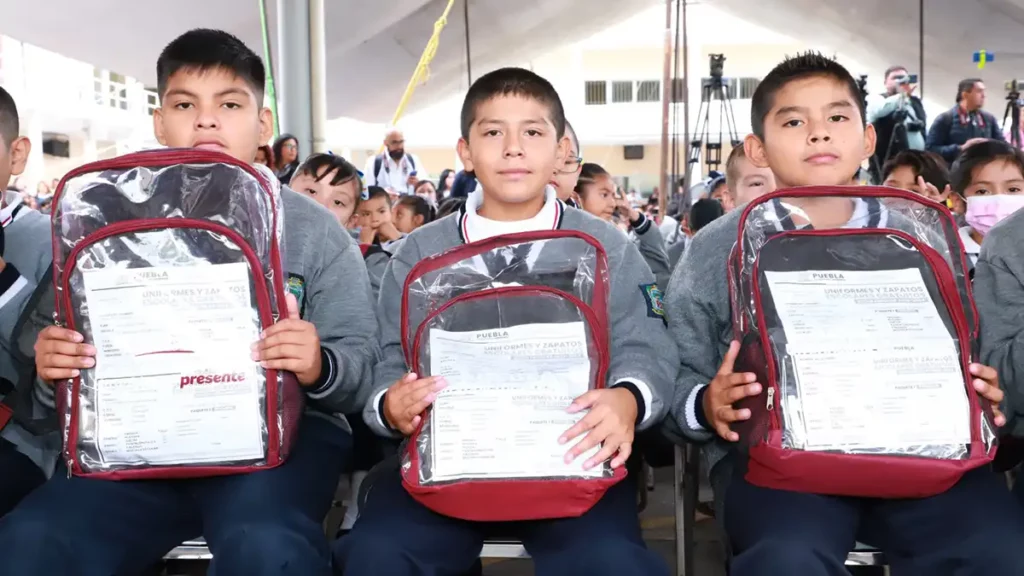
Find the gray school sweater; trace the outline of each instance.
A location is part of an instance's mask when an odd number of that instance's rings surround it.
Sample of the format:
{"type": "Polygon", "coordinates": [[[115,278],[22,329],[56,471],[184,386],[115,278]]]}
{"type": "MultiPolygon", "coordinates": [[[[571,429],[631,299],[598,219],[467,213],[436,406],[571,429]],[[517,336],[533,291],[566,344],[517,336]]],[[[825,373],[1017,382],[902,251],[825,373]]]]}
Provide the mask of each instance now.
{"type": "Polygon", "coordinates": [[[985,237],[974,273],[973,289],[981,324],[980,339],[981,349],[980,362],[995,368],[998,372],[1001,385],[1006,394],[1004,411],[1009,421],[1005,430],[1018,437],[1024,435],[1024,211],[1019,211],[992,229],[985,237]]]}
{"type": "Polygon", "coordinates": [[[641,213],[641,218],[637,225],[632,227],[630,236],[635,241],[642,256],[656,277],[657,284],[661,290],[665,290],[671,277],[671,267],[667,253],[664,239],[660,230],[651,220],[641,213]]]}
{"type": "MultiPolygon", "coordinates": [[[[12,353],[17,348],[17,339],[12,332],[26,304],[39,284],[50,281],[50,275],[46,274],[52,261],[50,222],[48,217],[23,205],[4,229],[5,245],[3,257],[7,265],[0,274],[0,358],[0,376],[14,383],[18,381],[18,373],[12,353]]],[[[29,433],[12,421],[0,434],[2,438],[14,444],[18,451],[26,455],[49,475],[53,470],[60,447],[60,439],[55,433],[42,438],[29,433]]],[[[15,206],[7,206],[2,212],[4,221],[15,206]]],[[[33,406],[33,411],[43,411],[43,406],[33,406]]],[[[49,396],[52,403],[52,391],[49,396]]]]}
{"type": "MultiPolygon", "coordinates": [[[[347,429],[349,425],[342,415],[361,412],[370,389],[372,369],[378,358],[377,331],[370,285],[359,247],[325,208],[306,196],[283,186],[281,193],[284,215],[283,261],[286,287],[298,300],[301,317],[315,326],[321,342],[322,376],[318,385],[304,388],[307,398],[306,412],[314,415],[331,418],[347,429]]],[[[49,386],[43,386],[37,393],[37,399],[46,399],[49,408],[53,410],[53,393],[49,386]]]]}
{"type": "MultiPolygon", "coordinates": [[[[582,231],[594,237],[606,249],[610,273],[609,322],[611,359],[607,378],[609,385],[640,382],[649,394],[648,405],[639,407],[642,421],[638,428],[647,428],[661,422],[673,397],[673,389],[679,354],[667,332],[659,309],[653,310],[643,288],[655,283],[656,279],[634,244],[615,227],[581,210],[566,209],[559,201],[559,228],[582,231]]],[[[397,435],[384,424],[379,413],[384,391],[408,372],[401,344],[402,328],[400,324],[402,289],[412,266],[424,257],[440,253],[463,244],[460,222],[465,216],[456,213],[418,229],[406,237],[388,265],[384,275],[378,307],[378,319],[380,323],[382,361],[375,367],[373,395],[364,412],[365,421],[380,435],[391,437],[397,435]]]]}

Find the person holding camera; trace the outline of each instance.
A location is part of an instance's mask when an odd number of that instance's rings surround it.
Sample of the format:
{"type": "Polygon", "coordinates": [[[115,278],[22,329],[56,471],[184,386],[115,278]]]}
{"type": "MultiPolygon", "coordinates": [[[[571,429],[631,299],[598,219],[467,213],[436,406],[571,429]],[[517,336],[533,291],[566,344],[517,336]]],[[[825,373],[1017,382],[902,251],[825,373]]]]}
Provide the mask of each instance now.
{"type": "Polygon", "coordinates": [[[877,136],[877,143],[872,165],[873,172],[877,172],[889,159],[906,150],[924,150],[926,146],[925,136],[926,116],[923,104],[920,98],[913,94],[917,83],[917,75],[910,75],[904,66],[893,66],[885,71],[885,80],[886,92],[883,99],[877,99],[868,106],[867,117],[868,122],[874,125],[877,136]]]}
{"type": "Polygon", "coordinates": [[[952,165],[963,149],[989,139],[1005,141],[998,121],[993,115],[982,110],[985,102],[985,86],[982,80],[977,78],[963,79],[959,84],[955,106],[937,117],[929,130],[927,140],[927,150],[937,153],[952,165]]]}

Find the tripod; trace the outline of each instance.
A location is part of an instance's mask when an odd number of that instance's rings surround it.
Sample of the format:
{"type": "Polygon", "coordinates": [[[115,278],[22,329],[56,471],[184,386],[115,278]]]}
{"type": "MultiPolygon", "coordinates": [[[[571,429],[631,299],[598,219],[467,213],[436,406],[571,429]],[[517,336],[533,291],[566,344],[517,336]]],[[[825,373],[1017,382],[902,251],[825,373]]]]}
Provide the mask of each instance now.
{"type": "Polygon", "coordinates": [[[1007,116],[1010,120],[1010,142],[1013,147],[1020,150],[1022,147],[1020,131],[1020,115],[1021,109],[1020,94],[1017,86],[1017,82],[1013,80],[1011,90],[1007,98],[1008,101],[1004,115],[1003,124],[1005,130],[1007,116]]]}
{"type": "Polygon", "coordinates": [[[702,145],[706,143],[706,155],[705,162],[709,171],[715,170],[721,165],[722,139],[723,130],[727,130],[733,147],[741,145],[738,134],[731,94],[725,87],[722,76],[716,73],[713,67],[711,78],[703,80],[701,101],[697,116],[698,122],[694,138],[691,142],[688,163],[693,164],[699,163],[702,149],[702,145]],[[719,111],[719,131],[714,139],[709,133],[711,108],[713,98],[720,102],[719,111]]]}

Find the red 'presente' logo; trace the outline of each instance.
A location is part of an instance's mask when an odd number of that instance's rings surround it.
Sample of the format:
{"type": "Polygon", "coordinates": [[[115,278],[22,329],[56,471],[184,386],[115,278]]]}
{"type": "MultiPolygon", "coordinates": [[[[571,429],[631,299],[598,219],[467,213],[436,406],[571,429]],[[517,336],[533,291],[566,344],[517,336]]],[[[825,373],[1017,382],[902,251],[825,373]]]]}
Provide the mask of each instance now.
{"type": "Polygon", "coordinates": [[[245,373],[229,373],[225,374],[208,374],[185,376],[181,376],[180,383],[180,388],[193,385],[202,385],[218,383],[243,382],[246,378],[245,373]]]}

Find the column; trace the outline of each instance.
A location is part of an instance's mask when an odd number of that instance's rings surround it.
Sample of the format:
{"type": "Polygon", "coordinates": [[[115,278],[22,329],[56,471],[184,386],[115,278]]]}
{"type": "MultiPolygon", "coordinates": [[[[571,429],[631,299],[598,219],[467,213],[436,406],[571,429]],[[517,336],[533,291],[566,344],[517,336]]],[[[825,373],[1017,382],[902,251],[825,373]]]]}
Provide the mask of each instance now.
{"type": "Polygon", "coordinates": [[[23,173],[20,180],[26,191],[34,194],[38,182],[45,179],[45,172],[43,148],[43,139],[42,120],[35,112],[21,113],[20,124],[21,135],[27,137],[31,142],[31,150],[23,173]]]}
{"type": "Polygon", "coordinates": [[[277,0],[277,31],[276,40],[277,58],[274,68],[280,127],[281,131],[295,136],[298,142],[300,159],[311,153],[313,148],[310,42],[310,0],[277,0]]]}

